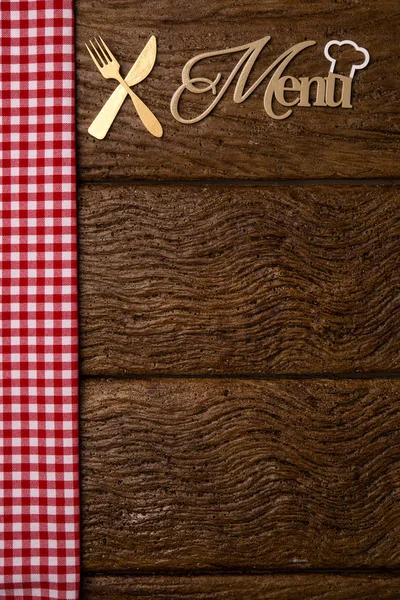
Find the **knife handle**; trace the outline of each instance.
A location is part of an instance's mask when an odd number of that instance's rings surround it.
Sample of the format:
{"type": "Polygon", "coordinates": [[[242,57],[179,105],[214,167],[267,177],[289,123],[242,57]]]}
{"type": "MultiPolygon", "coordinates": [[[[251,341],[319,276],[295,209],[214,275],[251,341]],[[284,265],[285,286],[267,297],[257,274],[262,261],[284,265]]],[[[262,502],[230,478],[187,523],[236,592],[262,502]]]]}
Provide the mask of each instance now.
{"type": "Polygon", "coordinates": [[[122,85],[119,85],[113,92],[88,129],[89,134],[100,140],[104,138],[108,132],[124,101],[127,95],[126,91],[122,85]]]}
{"type": "Polygon", "coordinates": [[[146,129],[154,136],[159,138],[163,136],[163,129],[160,123],[157,118],[143,101],[130,89],[130,94],[137,113],[146,129]]]}

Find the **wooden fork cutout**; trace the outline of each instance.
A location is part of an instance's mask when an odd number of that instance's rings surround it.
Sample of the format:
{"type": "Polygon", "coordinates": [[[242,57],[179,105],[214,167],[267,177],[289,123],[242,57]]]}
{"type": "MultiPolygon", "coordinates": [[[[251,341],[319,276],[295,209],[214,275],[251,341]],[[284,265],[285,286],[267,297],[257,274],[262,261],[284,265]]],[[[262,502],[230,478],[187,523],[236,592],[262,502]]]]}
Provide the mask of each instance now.
{"type": "Polygon", "coordinates": [[[136,95],[123,78],[120,73],[120,65],[108,47],[99,35],[100,41],[95,38],[95,44],[90,40],[91,50],[86,43],[86,47],[94,63],[104,78],[109,79],[114,79],[122,85],[131,98],[137,113],[147,130],[155,137],[162,137],[163,133],[163,129],[157,118],[141,99],[136,95]]]}

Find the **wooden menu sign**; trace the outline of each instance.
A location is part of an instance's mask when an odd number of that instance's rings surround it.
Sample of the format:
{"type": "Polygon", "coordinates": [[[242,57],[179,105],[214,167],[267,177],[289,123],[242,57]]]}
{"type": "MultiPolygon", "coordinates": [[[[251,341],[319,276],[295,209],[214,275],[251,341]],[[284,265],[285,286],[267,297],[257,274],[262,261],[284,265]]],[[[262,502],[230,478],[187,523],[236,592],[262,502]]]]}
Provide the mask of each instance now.
{"type": "Polygon", "coordinates": [[[398,167],[400,151],[400,63],[396,46],[400,29],[400,0],[111,0],[76,1],[79,212],[82,520],[82,558],[85,598],[251,600],[301,598],[395,600],[399,597],[400,489],[400,295],[400,201],[398,167]]]}
{"type": "Polygon", "coordinates": [[[343,1],[333,7],[330,0],[313,3],[273,0],[267,2],[203,0],[189,6],[186,0],[138,2],[80,0],[77,6],[78,90],[78,147],[81,157],[81,176],[82,181],[107,180],[122,181],[181,180],[202,181],[232,179],[273,180],[393,178],[397,176],[397,157],[400,150],[398,89],[400,78],[400,65],[393,47],[399,27],[398,0],[388,0],[384,6],[371,0],[360,3],[343,1]],[[160,123],[163,133],[161,140],[150,133],[157,121],[149,114],[143,120],[126,88],[112,79],[106,81],[99,73],[84,46],[100,35],[119,63],[121,77],[160,123]],[[99,128],[98,114],[108,117],[99,128]],[[367,65],[367,51],[371,58],[367,65]]]}
{"type": "MultiPolygon", "coordinates": [[[[312,106],[351,109],[353,81],[357,71],[363,69],[369,64],[370,58],[369,52],[350,40],[332,40],[325,45],[324,54],[330,66],[328,76],[303,77],[295,78],[286,72],[295,57],[318,42],[311,40],[296,44],[275,59],[272,63],[251,86],[248,86],[248,79],[260,54],[272,38],[267,36],[251,43],[219,51],[209,51],[196,56],[188,61],[182,70],[182,84],[173,95],[170,106],[173,117],[182,124],[195,124],[208,116],[222,99],[237,76],[232,100],[238,105],[243,102],[269,77],[264,96],[264,109],[268,116],[276,120],[284,120],[292,114],[294,105],[308,109],[312,106]],[[212,78],[192,76],[192,72],[200,62],[230,54],[240,54],[239,60],[224,82],[221,71],[212,78]],[[349,77],[335,73],[336,57],[330,53],[334,50],[346,45],[353,47],[362,59],[351,65],[349,77]],[[193,117],[184,117],[181,112],[181,102],[185,92],[196,95],[211,94],[211,101],[201,113],[193,117]],[[317,89],[313,98],[311,93],[313,85],[317,89]],[[280,108],[288,109],[283,111],[275,108],[276,103],[280,108]],[[294,96],[289,100],[288,95],[294,96]]],[[[134,106],[145,128],[155,137],[162,137],[163,129],[157,118],[130,88],[149,76],[155,63],[157,50],[156,39],[152,36],[125,79],[120,75],[120,65],[103,39],[92,41],[86,47],[97,68],[106,79],[113,78],[120,84],[89,128],[89,133],[99,139],[103,139],[122,105],[127,95],[131,97],[134,106]]]]}

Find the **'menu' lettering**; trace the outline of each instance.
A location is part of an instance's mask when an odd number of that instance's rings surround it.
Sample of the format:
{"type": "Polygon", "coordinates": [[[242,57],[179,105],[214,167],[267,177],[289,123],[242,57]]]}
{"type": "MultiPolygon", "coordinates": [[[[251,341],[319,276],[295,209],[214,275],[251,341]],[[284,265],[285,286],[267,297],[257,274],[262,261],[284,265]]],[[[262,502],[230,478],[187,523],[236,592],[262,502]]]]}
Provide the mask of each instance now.
{"type": "Polygon", "coordinates": [[[325,46],[324,53],[326,58],[330,63],[330,69],[327,77],[302,77],[298,79],[287,74],[287,70],[294,58],[305,50],[315,45],[316,41],[307,41],[297,44],[286,51],[275,60],[249,89],[245,91],[249,76],[258,57],[271,38],[267,36],[252,43],[220,51],[207,52],[190,59],[182,70],[182,84],[173,95],[171,102],[171,112],[176,120],[184,124],[192,124],[200,121],[209,115],[225,95],[233,80],[238,76],[233,95],[233,101],[238,104],[243,102],[269,77],[264,96],[264,109],[271,118],[281,120],[288,118],[292,113],[295,106],[306,108],[313,106],[322,107],[341,107],[345,109],[352,108],[351,98],[355,72],[366,67],[370,59],[368,51],[349,40],[341,41],[332,40],[325,46]],[[239,52],[243,53],[236,65],[223,85],[217,90],[223,74],[218,73],[214,79],[191,76],[192,69],[200,62],[210,58],[239,52]],[[342,46],[350,43],[363,57],[363,62],[352,65],[350,76],[335,74],[336,59],[330,56],[330,49],[335,46],[342,46]],[[185,92],[196,94],[210,93],[215,97],[202,113],[192,118],[184,118],[179,110],[185,92]],[[276,105],[281,106],[278,113],[276,105]]]}

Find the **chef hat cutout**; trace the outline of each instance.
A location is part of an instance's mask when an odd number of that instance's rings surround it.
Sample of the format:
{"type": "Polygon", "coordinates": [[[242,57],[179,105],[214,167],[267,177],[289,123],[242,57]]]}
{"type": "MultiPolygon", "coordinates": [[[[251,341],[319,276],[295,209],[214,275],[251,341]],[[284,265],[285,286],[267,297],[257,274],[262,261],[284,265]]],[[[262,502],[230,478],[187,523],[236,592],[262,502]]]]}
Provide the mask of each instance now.
{"type": "Polygon", "coordinates": [[[355,49],[355,50],[363,54],[365,58],[363,62],[357,65],[353,65],[350,74],[350,78],[353,79],[356,71],[363,69],[369,64],[370,60],[370,54],[366,49],[359,46],[354,42],[350,40],[339,41],[337,40],[332,40],[325,45],[324,54],[328,61],[331,63],[330,72],[334,72],[337,60],[331,57],[329,52],[332,47],[335,46],[352,45],[355,49]]]}

